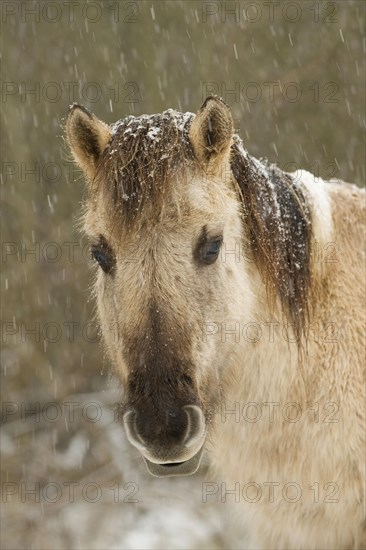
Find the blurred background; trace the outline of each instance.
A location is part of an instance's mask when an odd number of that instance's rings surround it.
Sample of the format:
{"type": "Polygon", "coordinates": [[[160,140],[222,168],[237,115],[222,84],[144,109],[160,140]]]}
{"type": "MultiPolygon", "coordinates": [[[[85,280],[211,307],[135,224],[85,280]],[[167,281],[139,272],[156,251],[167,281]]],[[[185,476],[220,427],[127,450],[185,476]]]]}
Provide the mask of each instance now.
{"type": "Polygon", "coordinates": [[[139,456],[125,442],[123,431],[114,418],[113,405],[120,398],[118,383],[110,375],[97,324],[91,288],[93,272],[87,244],[76,228],[84,191],[83,175],[73,167],[63,139],[63,125],[69,104],[77,100],[109,124],[129,114],[155,113],[169,108],[195,112],[209,93],[221,95],[232,108],[235,124],[249,151],[257,157],[265,157],[290,171],[302,167],[324,178],[337,177],[362,186],[365,180],[363,148],[365,75],[362,44],[366,3],[358,1],[273,2],[123,1],[67,2],[3,1],[1,30],[2,92],[1,126],[2,210],[2,346],[1,357],[2,399],[1,462],[2,520],[1,544],[3,549],[148,548],[226,548],[230,542],[221,502],[202,502],[202,484],[206,470],[189,478],[158,480],[148,476],[139,456]]]}

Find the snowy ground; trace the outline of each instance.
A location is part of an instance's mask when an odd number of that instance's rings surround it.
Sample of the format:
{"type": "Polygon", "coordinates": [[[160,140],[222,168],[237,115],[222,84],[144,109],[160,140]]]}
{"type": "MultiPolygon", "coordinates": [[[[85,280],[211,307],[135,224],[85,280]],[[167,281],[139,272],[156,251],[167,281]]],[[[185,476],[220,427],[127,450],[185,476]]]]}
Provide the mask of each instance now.
{"type": "Polygon", "coordinates": [[[204,472],[190,477],[160,479],[151,477],[147,472],[140,456],[126,441],[123,430],[114,419],[111,406],[117,398],[112,391],[87,395],[73,395],[71,401],[81,403],[72,419],[70,406],[55,423],[48,420],[56,415],[56,409],[35,416],[21,417],[4,425],[1,436],[2,469],[6,476],[2,481],[2,549],[22,549],[154,549],[163,548],[178,549],[209,548],[215,549],[226,548],[220,504],[202,502],[202,483],[204,472]],[[100,413],[102,417],[96,422],[89,421],[100,413]],[[96,403],[87,409],[82,404],[96,403]]]}

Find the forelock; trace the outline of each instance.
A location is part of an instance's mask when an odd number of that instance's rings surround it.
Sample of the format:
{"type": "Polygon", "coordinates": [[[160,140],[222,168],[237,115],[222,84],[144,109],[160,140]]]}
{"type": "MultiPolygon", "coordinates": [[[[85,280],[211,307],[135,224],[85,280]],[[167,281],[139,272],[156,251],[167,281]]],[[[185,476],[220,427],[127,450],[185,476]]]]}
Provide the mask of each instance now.
{"type": "Polygon", "coordinates": [[[92,187],[92,195],[102,197],[112,218],[118,217],[118,221],[127,228],[131,228],[142,212],[148,204],[157,213],[161,210],[166,196],[176,178],[177,173],[193,163],[194,157],[188,133],[191,122],[194,115],[190,113],[181,113],[171,109],[159,114],[136,116],[129,116],[111,126],[112,136],[99,162],[92,187]]]}

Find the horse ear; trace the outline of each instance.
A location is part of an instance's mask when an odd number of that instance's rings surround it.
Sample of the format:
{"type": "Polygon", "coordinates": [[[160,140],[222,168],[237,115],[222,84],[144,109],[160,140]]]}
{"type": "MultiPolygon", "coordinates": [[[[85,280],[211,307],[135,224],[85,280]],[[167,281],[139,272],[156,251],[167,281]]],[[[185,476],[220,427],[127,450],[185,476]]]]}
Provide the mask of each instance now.
{"type": "Polygon", "coordinates": [[[82,169],[89,179],[93,178],[95,171],[96,165],[110,138],[111,134],[108,126],[97,118],[84,107],[75,103],[70,108],[66,123],[66,135],[68,143],[74,158],[77,163],[82,169]]]}
{"type": "Polygon", "coordinates": [[[228,151],[231,145],[234,131],[233,119],[229,108],[223,100],[217,96],[208,96],[193,120],[190,130],[190,139],[196,156],[200,161],[208,162],[212,159],[222,158],[228,151]]]}

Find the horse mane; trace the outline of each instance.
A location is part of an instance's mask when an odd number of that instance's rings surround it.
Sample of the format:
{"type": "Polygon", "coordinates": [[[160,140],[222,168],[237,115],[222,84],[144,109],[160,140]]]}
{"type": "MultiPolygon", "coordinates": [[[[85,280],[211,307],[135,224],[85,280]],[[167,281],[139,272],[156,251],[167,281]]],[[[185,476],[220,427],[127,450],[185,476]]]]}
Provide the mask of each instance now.
{"type": "Polygon", "coordinates": [[[235,134],[231,152],[231,168],[241,198],[243,213],[252,254],[266,283],[270,304],[274,303],[275,296],[279,295],[282,307],[292,323],[295,336],[299,344],[308,319],[308,297],[311,279],[310,264],[311,234],[311,217],[306,198],[301,188],[288,173],[283,172],[276,166],[261,162],[249,155],[243,147],[241,139],[235,134]]]}

